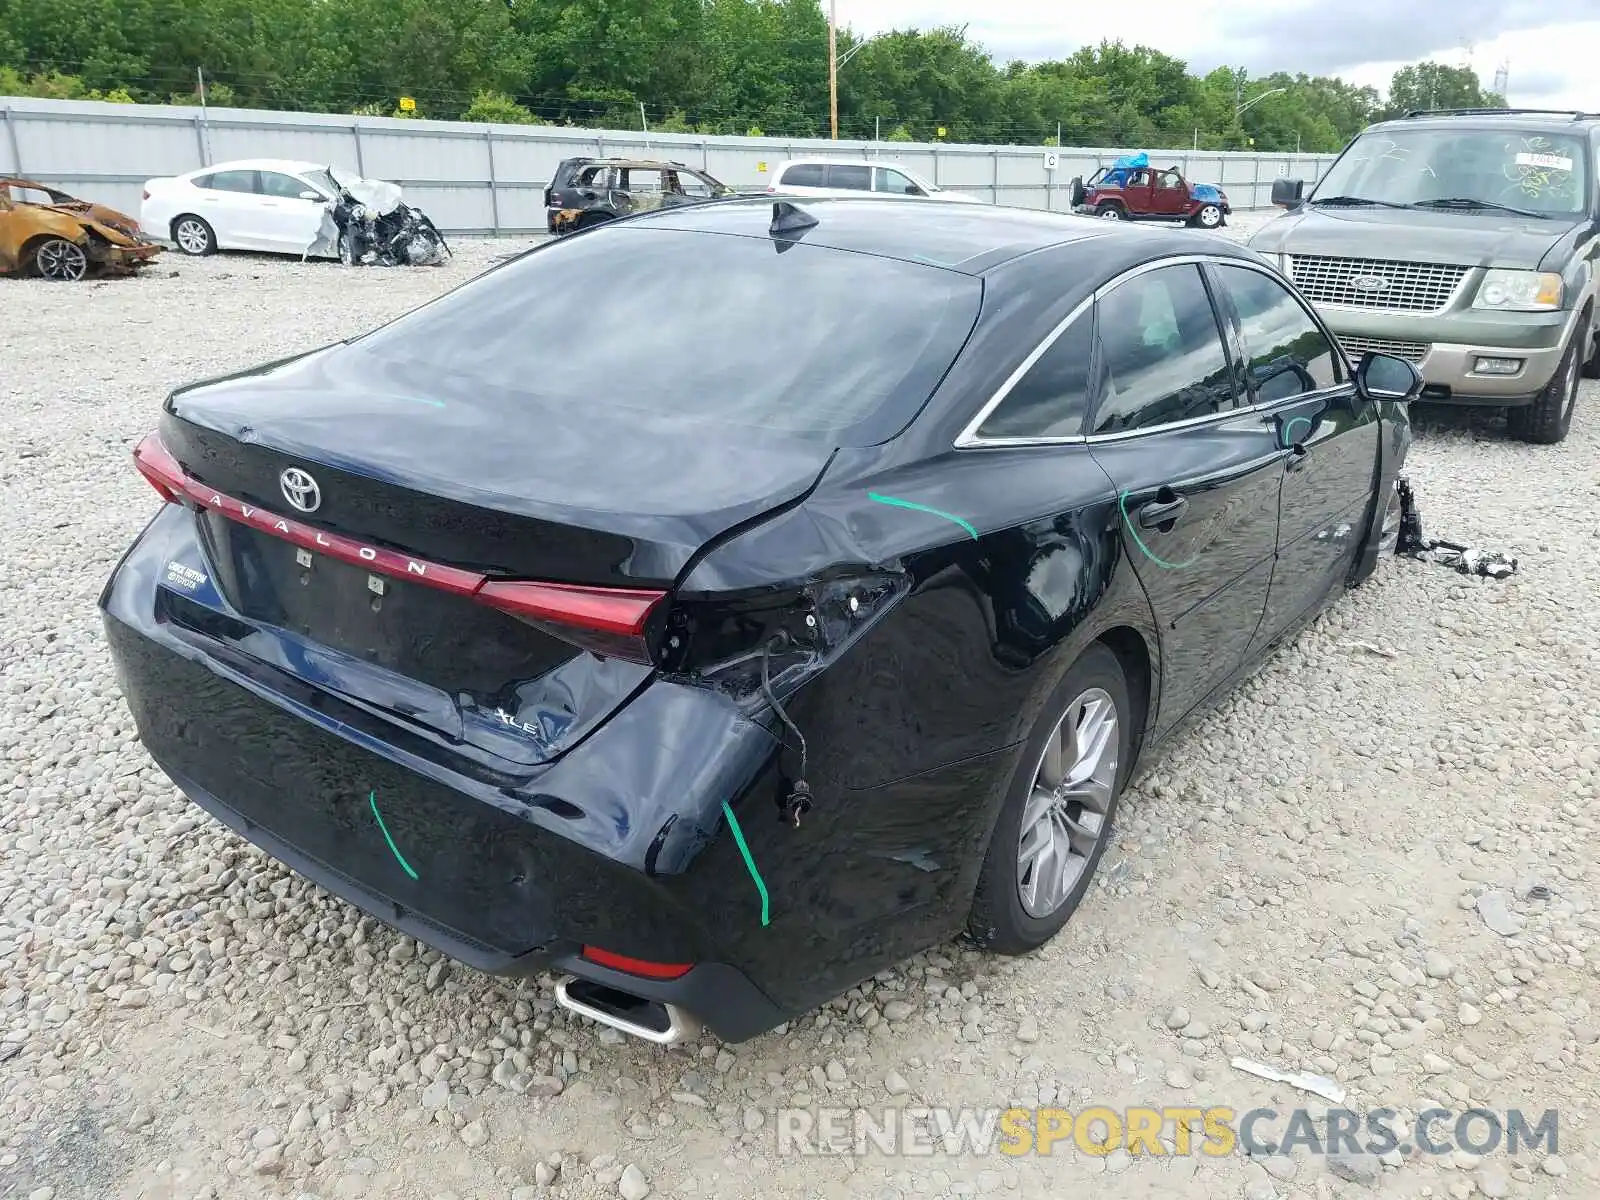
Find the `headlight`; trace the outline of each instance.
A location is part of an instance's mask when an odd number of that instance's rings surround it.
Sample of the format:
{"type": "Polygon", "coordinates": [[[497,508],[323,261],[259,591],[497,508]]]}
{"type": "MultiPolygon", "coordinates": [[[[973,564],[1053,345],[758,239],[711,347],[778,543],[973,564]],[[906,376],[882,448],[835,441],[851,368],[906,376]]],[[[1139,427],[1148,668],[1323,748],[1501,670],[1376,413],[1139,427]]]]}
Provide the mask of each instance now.
{"type": "Polygon", "coordinates": [[[1563,297],[1563,282],[1558,274],[1521,270],[1491,269],[1486,274],[1473,303],[1474,308],[1507,311],[1547,311],[1561,309],[1563,297]]]}

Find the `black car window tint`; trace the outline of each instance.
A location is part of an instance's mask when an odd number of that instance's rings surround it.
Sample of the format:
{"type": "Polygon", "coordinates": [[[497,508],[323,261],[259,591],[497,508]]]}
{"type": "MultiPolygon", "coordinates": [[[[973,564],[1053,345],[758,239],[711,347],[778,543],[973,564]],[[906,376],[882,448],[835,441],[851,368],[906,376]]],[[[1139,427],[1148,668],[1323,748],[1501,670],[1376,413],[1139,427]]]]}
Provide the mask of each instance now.
{"type": "Polygon", "coordinates": [[[1075,437],[1081,435],[1088,407],[1093,340],[1093,313],[1084,313],[1071,323],[1022,377],[977,431],[981,437],[1075,437]]]}
{"type": "Polygon", "coordinates": [[[253,193],[257,191],[256,172],[251,170],[228,170],[213,173],[205,186],[212,190],[242,193],[253,193]]]}
{"type": "Polygon", "coordinates": [[[833,164],[828,167],[828,187],[839,189],[869,191],[871,187],[871,168],[861,165],[833,164]]]}
{"type": "Polygon", "coordinates": [[[1332,344],[1292,294],[1277,281],[1260,272],[1243,267],[1218,265],[1216,269],[1228,292],[1240,320],[1251,387],[1257,403],[1274,402],[1335,385],[1343,379],[1332,344]]]}
{"type": "Polygon", "coordinates": [[[263,171],[260,175],[262,194],[278,198],[298,198],[302,192],[312,190],[309,185],[288,175],[277,172],[263,171]]]}
{"type": "Polygon", "coordinates": [[[1141,274],[1111,290],[1099,303],[1096,321],[1104,366],[1102,391],[1093,430],[1097,435],[1143,429],[1215,414],[1234,406],[1227,359],[1211,303],[1198,268],[1194,264],[1161,268],[1141,274]]]}
{"type": "Polygon", "coordinates": [[[824,167],[820,164],[797,164],[787,168],[780,183],[788,186],[825,187],[824,167]]]}

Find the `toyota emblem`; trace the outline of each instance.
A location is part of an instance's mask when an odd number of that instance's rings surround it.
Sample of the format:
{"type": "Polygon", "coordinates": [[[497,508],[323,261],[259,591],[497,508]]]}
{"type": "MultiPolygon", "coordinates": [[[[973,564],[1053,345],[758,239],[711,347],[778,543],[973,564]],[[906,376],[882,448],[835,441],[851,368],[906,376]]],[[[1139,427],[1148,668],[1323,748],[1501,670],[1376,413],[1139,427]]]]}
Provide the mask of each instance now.
{"type": "Polygon", "coordinates": [[[316,511],[321,503],[320,488],[315,479],[302,469],[291,467],[284,470],[280,475],[280,488],[288,503],[300,512],[309,513],[316,511]]]}

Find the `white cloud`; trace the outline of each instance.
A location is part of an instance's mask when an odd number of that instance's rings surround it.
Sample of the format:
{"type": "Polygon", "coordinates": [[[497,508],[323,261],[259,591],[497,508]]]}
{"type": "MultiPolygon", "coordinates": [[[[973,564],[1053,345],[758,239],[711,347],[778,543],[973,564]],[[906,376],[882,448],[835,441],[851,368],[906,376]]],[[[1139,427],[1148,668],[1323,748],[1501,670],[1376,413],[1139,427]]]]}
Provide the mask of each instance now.
{"type": "Polygon", "coordinates": [[[1564,17],[1594,14],[1593,0],[1416,0],[1411,3],[1301,0],[1298,8],[1278,0],[1197,0],[1169,4],[1160,12],[1139,5],[1073,5],[1068,17],[1054,0],[1015,0],[976,15],[969,0],[838,0],[838,21],[862,35],[898,28],[961,25],[998,60],[1059,58],[1105,39],[1145,44],[1186,61],[1199,73],[1220,65],[1242,65],[1258,76],[1276,70],[1335,75],[1385,91],[1395,69],[1424,57],[1461,66],[1470,60],[1487,88],[1502,62],[1508,62],[1512,104],[1600,111],[1600,20],[1564,21],[1564,17]],[[1398,35],[1405,39],[1401,61],[1365,56],[1368,47],[1396,48],[1398,35]]]}

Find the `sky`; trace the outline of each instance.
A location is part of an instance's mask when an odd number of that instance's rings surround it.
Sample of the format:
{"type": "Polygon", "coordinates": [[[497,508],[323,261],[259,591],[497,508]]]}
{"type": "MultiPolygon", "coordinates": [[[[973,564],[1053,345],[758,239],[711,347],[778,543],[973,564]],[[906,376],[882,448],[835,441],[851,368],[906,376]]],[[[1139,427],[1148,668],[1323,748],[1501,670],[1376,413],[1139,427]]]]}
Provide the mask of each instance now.
{"type": "Polygon", "coordinates": [[[1475,67],[1486,89],[1503,63],[1509,66],[1509,102],[1516,106],[1600,109],[1600,0],[1230,0],[1168,0],[1160,10],[1137,4],[1062,4],[1057,0],[1008,0],[989,9],[966,0],[837,0],[838,22],[862,36],[895,28],[966,25],[969,37],[985,46],[998,62],[1058,58],[1104,39],[1141,43],[1186,61],[1198,75],[1221,65],[1242,66],[1255,76],[1276,71],[1335,76],[1385,92],[1396,68],[1423,59],[1475,67]]]}

